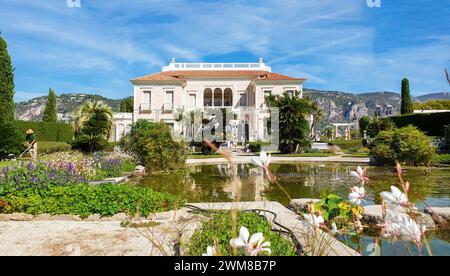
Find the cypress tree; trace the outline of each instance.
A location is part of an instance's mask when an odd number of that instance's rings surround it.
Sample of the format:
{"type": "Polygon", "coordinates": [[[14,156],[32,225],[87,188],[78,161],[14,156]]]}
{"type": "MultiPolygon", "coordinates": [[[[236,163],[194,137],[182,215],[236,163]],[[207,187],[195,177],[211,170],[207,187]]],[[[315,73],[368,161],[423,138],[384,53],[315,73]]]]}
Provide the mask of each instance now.
{"type": "Polygon", "coordinates": [[[0,123],[14,120],[14,86],[14,70],[12,66],[11,59],[7,49],[7,43],[2,37],[0,32],[0,123]]]}
{"type": "Polygon", "coordinates": [[[414,112],[413,104],[411,98],[409,84],[409,80],[406,78],[405,77],[402,81],[401,96],[401,113],[402,115],[411,114],[414,112]]]}
{"type": "Polygon", "coordinates": [[[43,117],[43,121],[46,122],[57,122],[57,99],[55,94],[53,90],[51,88],[49,91],[47,103],[44,110],[43,117]]]}
{"type": "Polygon", "coordinates": [[[127,104],[125,100],[122,100],[120,103],[120,112],[127,112],[127,104]]]}

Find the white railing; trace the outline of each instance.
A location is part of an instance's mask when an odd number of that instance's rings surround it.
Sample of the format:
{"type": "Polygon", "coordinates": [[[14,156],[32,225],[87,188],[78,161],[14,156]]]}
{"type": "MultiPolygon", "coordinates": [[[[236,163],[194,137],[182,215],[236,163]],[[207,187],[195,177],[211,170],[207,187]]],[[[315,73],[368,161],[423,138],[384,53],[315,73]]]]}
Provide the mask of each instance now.
{"type": "Polygon", "coordinates": [[[147,112],[149,113],[153,111],[151,110],[161,110],[161,106],[156,105],[148,103],[142,103],[140,106],[140,112],[146,113],[147,112]]]}
{"type": "Polygon", "coordinates": [[[181,63],[173,62],[168,65],[162,68],[163,72],[169,71],[194,70],[259,70],[264,71],[271,72],[271,67],[262,62],[258,63],[181,63]]]}

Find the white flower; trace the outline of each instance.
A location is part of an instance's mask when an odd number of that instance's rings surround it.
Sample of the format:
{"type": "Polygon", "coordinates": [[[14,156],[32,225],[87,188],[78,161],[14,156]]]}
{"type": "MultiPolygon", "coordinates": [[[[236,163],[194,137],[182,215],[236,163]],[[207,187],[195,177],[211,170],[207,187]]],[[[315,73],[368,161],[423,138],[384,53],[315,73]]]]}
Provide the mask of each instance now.
{"type": "Polygon", "coordinates": [[[348,197],[349,201],[353,204],[360,205],[362,200],[365,198],[365,191],[364,187],[356,187],[356,186],[351,189],[352,192],[351,192],[348,197]]]}
{"type": "Polygon", "coordinates": [[[240,229],[239,237],[230,240],[230,245],[234,248],[244,248],[244,252],[246,256],[256,256],[262,252],[267,252],[270,256],[271,252],[270,248],[270,242],[264,242],[264,238],[262,233],[255,233],[250,238],[250,233],[246,227],[242,226],[240,229]]]}
{"type": "Polygon", "coordinates": [[[414,220],[409,217],[404,221],[401,234],[401,239],[404,241],[411,241],[417,244],[419,244],[422,242],[422,238],[426,230],[426,226],[417,224],[414,220]]]}
{"type": "Polygon", "coordinates": [[[341,232],[341,230],[338,230],[337,226],[335,222],[334,221],[331,225],[331,232],[333,235],[340,234],[341,232]]]}
{"type": "Polygon", "coordinates": [[[325,223],[324,222],[324,219],[321,215],[317,216],[313,214],[303,214],[303,216],[308,224],[314,228],[319,228],[321,224],[325,223]]]}
{"type": "Polygon", "coordinates": [[[404,206],[404,207],[408,205],[408,199],[406,195],[400,191],[397,187],[393,186],[391,186],[391,192],[383,192],[380,194],[384,201],[386,201],[389,206],[404,206]]]}
{"type": "Polygon", "coordinates": [[[360,167],[359,165],[356,170],[357,171],[352,171],[351,170],[350,175],[356,178],[364,185],[365,182],[369,181],[369,178],[367,177],[367,173],[366,169],[362,169],[361,165],[360,167]]]}
{"type": "Polygon", "coordinates": [[[215,246],[208,246],[207,248],[207,252],[201,255],[204,256],[218,256],[218,251],[215,246]]]}
{"type": "Polygon", "coordinates": [[[271,157],[269,153],[269,156],[266,152],[262,151],[261,150],[259,158],[257,157],[253,157],[252,160],[253,164],[256,166],[264,168],[270,164],[270,159],[271,157]]]}
{"type": "Polygon", "coordinates": [[[262,151],[260,154],[259,159],[258,157],[254,157],[252,158],[252,162],[255,166],[263,168],[267,176],[272,180],[276,179],[271,173],[269,169],[271,155],[266,153],[267,152],[262,151]]]}
{"type": "Polygon", "coordinates": [[[406,241],[410,241],[415,243],[419,245],[422,241],[423,236],[426,230],[426,226],[417,224],[410,216],[404,213],[397,213],[389,210],[388,209],[384,219],[383,229],[383,237],[388,238],[406,241]]]}

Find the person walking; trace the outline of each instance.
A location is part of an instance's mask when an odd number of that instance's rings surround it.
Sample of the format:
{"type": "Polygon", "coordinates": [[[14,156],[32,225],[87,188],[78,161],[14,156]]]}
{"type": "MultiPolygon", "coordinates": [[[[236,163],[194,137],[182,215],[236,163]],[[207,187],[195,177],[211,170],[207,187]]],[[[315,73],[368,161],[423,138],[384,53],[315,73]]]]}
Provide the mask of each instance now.
{"type": "Polygon", "coordinates": [[[33,130],[32,129],[28,129],[26,132],[26,140],[28,144],[30,156],[33,161],[35,161],[37,158],[37,144],[36,135],[35,135],[33,130]]]}

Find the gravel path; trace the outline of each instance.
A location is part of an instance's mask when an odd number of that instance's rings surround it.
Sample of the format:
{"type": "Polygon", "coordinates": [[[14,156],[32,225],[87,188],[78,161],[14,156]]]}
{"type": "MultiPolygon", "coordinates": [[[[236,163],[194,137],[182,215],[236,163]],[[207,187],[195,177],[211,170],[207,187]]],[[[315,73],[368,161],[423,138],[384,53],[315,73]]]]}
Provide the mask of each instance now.
{"type": "Polygon", "coordinates": [[[121,227],[120,221],[100,221],[96,222],[86,221],[0,221],[0,255],[11,256],[102,256],[151,256],[164,255],[150,240],[158,239],[166,255],[174,255],[174,246],[181,235],[182,239],[188,239],[200,222],[201,218],[183,211],[179,211],[175,216],[173,212],[161,213],[151,221],[151,225],[143,228],[121,227]]]}

